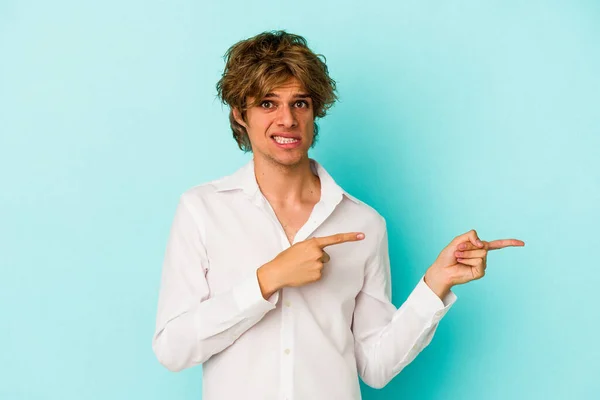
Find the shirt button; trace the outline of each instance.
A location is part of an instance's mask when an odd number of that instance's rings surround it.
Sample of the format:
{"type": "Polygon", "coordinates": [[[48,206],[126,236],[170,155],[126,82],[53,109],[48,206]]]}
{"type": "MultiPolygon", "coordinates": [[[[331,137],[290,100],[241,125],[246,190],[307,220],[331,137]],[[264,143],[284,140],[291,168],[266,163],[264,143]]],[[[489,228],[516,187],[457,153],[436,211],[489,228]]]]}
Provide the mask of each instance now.
{"type": "Polygon", "coordinates": [[[284,302],[285,307],[286,306],[287,307],[291,307],[291,302],[287,300],[284,302]]]}
{"type": "Polygon", "coordinates": [[[435,314],[435,316],[440,317],[442,315],[442,311],[437,311],[435,314]]]}
{"type": "Polygon", "coordinates": [[[285,349],[284,352],[286,355],[290,353],[290,349],[285,349]]]}

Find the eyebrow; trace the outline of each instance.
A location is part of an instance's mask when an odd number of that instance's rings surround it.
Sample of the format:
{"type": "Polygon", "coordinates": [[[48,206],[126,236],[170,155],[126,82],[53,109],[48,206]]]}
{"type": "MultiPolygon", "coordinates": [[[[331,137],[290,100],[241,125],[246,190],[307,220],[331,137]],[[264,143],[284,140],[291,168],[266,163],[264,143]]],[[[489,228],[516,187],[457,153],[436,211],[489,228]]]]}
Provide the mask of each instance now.
{"type": "MultiPolygon", "coordinates": [[[[299,99],[310,98],[311,98],[310,94],[304,93],[300,93],[295,95],[292,97],[295,99],[301,98],[299,99]]],[[[276,98],[280,98],[280,96],[274,93],[268,93],[263,97],[267,98],[271,97],[276,98]]]]}

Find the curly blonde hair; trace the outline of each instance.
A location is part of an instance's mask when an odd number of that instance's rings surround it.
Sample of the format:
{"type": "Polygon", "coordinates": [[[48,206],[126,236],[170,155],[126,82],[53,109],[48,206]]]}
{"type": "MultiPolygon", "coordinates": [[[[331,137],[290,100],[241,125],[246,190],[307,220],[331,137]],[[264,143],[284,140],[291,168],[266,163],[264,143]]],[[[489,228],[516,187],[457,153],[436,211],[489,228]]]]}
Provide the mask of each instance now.
{"type": "MultiPolygon", "coordinates": [[[[245,152],[252,151],[246,129],[235,120],[233,110],[238,109],[245,122],[247,109],[259,104],[262,98],[271,90],[293,77],[299,80],[312,99],[315,119],[324,117],[337,99],[335,82],[329,75],[324,56],[312,52],[307,45],[306,38],[280,30],[261,33],[248,39],[237,42],[227,50],[224,57],[226,64],[221,78],[216,85],[218,96],[222,102],[230,107],[229,119],[233,136],[241,150],[245,152]],[[250,105],[247,102],[248,97],[253,97],[254,101],[250,105]]],[[[318,126],[315,120],[313,141],[311,148],[315,145],[318,133],[318,126]]]]}

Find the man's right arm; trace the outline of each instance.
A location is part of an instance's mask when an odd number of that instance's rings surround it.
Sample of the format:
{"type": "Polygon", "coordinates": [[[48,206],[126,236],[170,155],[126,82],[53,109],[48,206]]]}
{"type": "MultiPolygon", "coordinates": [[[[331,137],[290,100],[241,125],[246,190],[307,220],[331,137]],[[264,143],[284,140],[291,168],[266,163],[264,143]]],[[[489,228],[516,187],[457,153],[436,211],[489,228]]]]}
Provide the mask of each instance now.
{"type": "Polygon", "coordinates": [[[227,292],[211,296],[206,277],[207,260],[199,216],[192,213],[183,194],[179,202],[171,229],[164,260],[159,298],[155,332],[152,342],[152,347],[160,363],[172,371],[178,371],[205,362],[213,355],[225,349],[235,342],[242,334],[262,319],[267,312],[274,309],[278,298],[278,291],[271,294],[265,300],[255,271],[242,278],[227,292]]]}

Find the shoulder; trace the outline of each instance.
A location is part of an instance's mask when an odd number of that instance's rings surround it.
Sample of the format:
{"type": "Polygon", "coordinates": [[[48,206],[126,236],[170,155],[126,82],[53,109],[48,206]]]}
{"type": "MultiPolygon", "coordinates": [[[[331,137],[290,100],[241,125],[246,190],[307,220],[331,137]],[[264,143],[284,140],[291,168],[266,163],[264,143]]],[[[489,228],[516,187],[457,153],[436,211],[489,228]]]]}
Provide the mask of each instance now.
{"type": "Polygon", "coordinates": [[[209,204],[219,200],[219,191],[220,187],[219,184],[227,177],[222,177],[217,179],[194,185],[184,190],[179,197],[179,203],[190,209],[190,211],[198,210],[205,207],[209,204]]]}
{"type": "Polygon", "coordinates": [[[183,200],[192,202],[205,199],[214,196],[217,192],[219,179],[199,184],[193,186],[188,188],[182,192],[180,196],[183,200]]]}
{"type": "Polygon", "coordinates": [[[384,217],[372,206],[343,190],[343,195],[346,199],[347,206],[351,208],[352,214],[376,226],[377,226],[378,230],[385,230],[386,226],[386,221],[384,217]]]}

